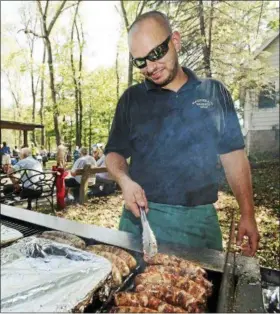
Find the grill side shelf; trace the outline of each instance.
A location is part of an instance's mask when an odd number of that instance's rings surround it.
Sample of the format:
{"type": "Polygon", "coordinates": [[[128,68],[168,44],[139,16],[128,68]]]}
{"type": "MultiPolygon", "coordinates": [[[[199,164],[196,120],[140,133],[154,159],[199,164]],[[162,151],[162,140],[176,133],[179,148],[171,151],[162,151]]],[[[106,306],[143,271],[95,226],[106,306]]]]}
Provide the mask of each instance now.
{"type": "Polygon", "coordinates": [[[46,228],[35,226],[32,224],[25,223],[25,222],[7,219],[7,217],[3,217],[1,214],[1,224],[6,225],[4,226],[9,227],[17,230],[22,233],[24,237],[30,236],[44,231],[48,230],[50,229],[46,228]]]}

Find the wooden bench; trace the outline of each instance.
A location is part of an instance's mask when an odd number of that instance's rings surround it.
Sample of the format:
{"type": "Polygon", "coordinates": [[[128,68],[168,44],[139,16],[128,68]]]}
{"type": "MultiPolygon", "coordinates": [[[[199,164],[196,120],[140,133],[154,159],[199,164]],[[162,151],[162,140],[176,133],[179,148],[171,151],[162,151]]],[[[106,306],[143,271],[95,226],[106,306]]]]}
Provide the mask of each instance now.
{"type": "Polygon", "coordinates": [[[96,177],[96,174],[99,173],[103,173],[108,172],[107,168],[105,167],[95,167],[91,165],[85,165],[83,169],[77,169],[76,172],[77,175],[81,175],[81,181],[79,193],[79,202],[80,204],[84,204],[88,199],[88,181],[90,177],[96,177]]]}
{"type": "Polygon", "coordinates": [[[15,171],[10,174],[0,175],[0,203],[5,203],[11,205],[22,202],[27,199],[29,209],[31,209],[31,204],[32,200],[36,200],[36,210],[37,208],[37,203],[39,199],[46,199],[50,204],[53,211],[54,209],[54,191],[56,182],[57,172],[51,171],[41,172],[36,170],[30,169],[20,169],[15,171]],[[26,189],[32,182],[32,187],[30,188],[34,193],[36,195],[24,196],[26,189]]]}

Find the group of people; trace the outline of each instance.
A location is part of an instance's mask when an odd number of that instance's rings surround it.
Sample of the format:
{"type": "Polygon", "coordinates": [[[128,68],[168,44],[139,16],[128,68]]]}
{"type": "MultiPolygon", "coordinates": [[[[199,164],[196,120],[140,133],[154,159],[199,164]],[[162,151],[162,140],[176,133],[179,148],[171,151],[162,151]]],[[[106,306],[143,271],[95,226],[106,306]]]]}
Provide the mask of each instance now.
{"type": "MultiPolygon", "coordinates": [[[[25,169],[29,171],[28,176],[30,176],[30,172],[35,171],[43,172],[42,164],[38,158],[34,154],[33,146],[29,147],[31,148],[25,147],[18,151],[19,160],[14,164],[8,166],[6,173],[10,176],[12,183],[4,188],[4,194],[8,194],[14,192],[22,197],[30,197],[35,196],[36,192],[32,187],[32,183],[34,183],[39,176],[32,175],[32,182],[28,182],[31,180],[24,180],[23,186],[19,187],[18,182],[13,176],[13,172],[25,169]]],[[[97,167],[105,167],[105,156],[103,153],[102,146],[97,145],[93,145],[91,155],[86,147],[82,147],[78,149],[80,157],[75,161],[69,174],[65,179],[66,193],[66,199],[71,202],[77,198],[74,192],[78,192],[81,182],[81,175],[76,174],[77,169],[83,169],[84,165],[88,164],[97,167]]],[[[114,192],[116,187],[116,184],[107,172],[103,173],[98,173],[95,178],[91,177],[89,179],[89,184],[90,190],[89,195],[96,196],[108,195],[114,192]]],[[[66,147],[62,144],[57,147],[57,167],[65,169],[67,173],[65,156],[66,154],[66,147]]],[[[10,149],[4,141],[3,150],[8,155],[10,155],[10,149]]],[[[29,201],[28,207],[30,210],[31,204],[29,201]]]]}
{"type": "MultiPolygon", "coordinates": [[[[1,168],[4,173],[7,173],[9,168],[17,163],[20,159],[20,149],[16,146],[11,150],[7,143],[5,141],[1,144],[0,155],[1,168]]],[[[30,150],[31,155],[34,159],[39,161],[43,166],[45,169],[48,159],[47,150],[42,146],[40,150],[38,150],[38,149],[34,143],[31,143],[30,150]]],[[[21,149],[27,147],[23,146],[22,145],[21,149]]]]}
{"type": "MultiPolygon", "coordinates": [[[[106,167],[105,160],[105,156],[101,145],[94,144],[91,149],[91,155],[89,149],[85,147],[80,148],[76,147],[76,151],[79,153],[79,157],[75,160],[69,175],[65,180],[66,192],[66,200],[71,201],[75,199],[78,192],[81,182],[81,175],[77,175],[77,169],[83,169],[86,164],[96,167],[106,167]]],[[[90,177],[88,183],[90,189],[89,196],[95,196],[108,195],[114,192],[116,187],[116,184],[108,173],[107,171],[103,173],[97,173],[95,177],[90,177]]]]}

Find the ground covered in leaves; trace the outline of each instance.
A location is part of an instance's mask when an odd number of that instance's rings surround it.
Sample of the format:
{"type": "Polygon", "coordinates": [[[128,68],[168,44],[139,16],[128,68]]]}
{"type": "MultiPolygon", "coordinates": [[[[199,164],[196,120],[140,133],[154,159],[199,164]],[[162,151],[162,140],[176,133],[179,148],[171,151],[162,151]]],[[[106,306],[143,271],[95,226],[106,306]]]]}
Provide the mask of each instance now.
{"type": "MultiPolygon", "coordinates": [[[[279,262],[280,251],[279,238],[280,223],[279,188],[279,164],[275,165],[269,163],[264,165],[260,168],[252,169],[255,208],[258,225],[261,238],[260,243],[260,247],[257,253],[257,257],[262,266],[280,269],[279,262]]],[[[70,205],[63,211],[57,212],[57,216],[62,217],[80,222],[89,224],[93,224],[104,227],[117,229],[122,209],[122,196],[120,192],[116,193],[107,197],[91,198],[86,205],[70,205]]],[[[226,183],[222,183],[219,194],[219,200],[215,203],[223,235],[223,242],[224,248],[226,248],[229,232],[232,209],[236,209],[238,214],[238,205],[229,188],[226,183]]],[[[41,208],[41,212],[52,214],[47,208],[41,208]]]]}

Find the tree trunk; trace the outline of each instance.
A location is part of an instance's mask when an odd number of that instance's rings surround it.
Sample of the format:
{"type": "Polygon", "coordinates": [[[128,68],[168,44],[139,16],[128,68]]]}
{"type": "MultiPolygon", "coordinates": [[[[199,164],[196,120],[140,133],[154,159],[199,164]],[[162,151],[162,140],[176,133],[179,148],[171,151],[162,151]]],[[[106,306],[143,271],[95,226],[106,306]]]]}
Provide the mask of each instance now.
{"type": "Polygon", "coordinates": [[[133,67],[132,60],[130,56],[130,52],[129,55],[129,60],[128,75],[128,87],[130,87],[132,85],[133,81],[133,67]]]}
{"type": "MultiPolygon", "coordinates": [[[[91,149],[92,143],[92,113],[90,109],[89,122],[89,149],[91,149]]],[[[90,108],[91,110],[91,107],[90,108]]]]}
{"type": "Polygon", "coordinates": [[[71,34],[71,41],[72,45],[71,46],[71,65],[73,80],[75,92],[75,109],[76,129],[76,146],[81,146],[80,127],[80,122],[81,124],[79,113],[79,98],[78,85],[76,77],[76,72],[75,68],[73,51],[74,41],[74,31],[75,21],[77,16],[78,10],[78,5],[77,5],[74,16],[72,25],[71,34]]]}
{"type": "Polygon", "coordinates": [[[83,57],[84,37],[83,29],[82,28],[82,24],[80,24],[81,30],[82,39],[81,41],[79,30],[76,22],[75,20],[75,24],[77,35],[79,46],[79,71],[78,86],[78,90],[79,98],[78,96],[79,104],[79,109],[80,133],[80,144],[82,144],[83,135],[82,131],[83,127],[83,110],[82,93],[82,89],[81,85],[82,77],[83,57]]]}
{"type": "Polygon", "coordinates": [[[207,45],[206,30],[205,24],[204,13],[203,0],[198,0],[199,4],[199,11],[200,29],[200,33],[202,37],[203,43],[202,45],[203,53],[204,64],[206,77],[212,77],[211,69],[211,65],[210,60],[211,62],[210,56],[210,52],[208,44],[207,45]]]}
{"type": "MultiPolygon", "coordinates": [[[[128,86],[129,88],[132,84],[133,80],[133,67],[130,55],[130,51],[129,53],[128,66],[128,86]]],[[[129,28],[129,23],[128,19],[127,12],[124,5],[124,0],[120,0],[121,8],[125,25],[128,34],[129,28]]]]}
{"type": "MultiPolygon", "coordinates": [[[[34,78],[33,65],[31,65],[31,70],[30,74],[31,78],[31,82],[32,98],[32,123],[35,123],[36,104],[36,95],[34,83],[34,78]]],[[[35,130],[33,130],[32,135],[32,140],[35,145],[36,145],[35,130]]],[[[33,54],[32,52],[31,55],[31,59],[32,61],[33,54]]]]}
{"type": "MultiPolygon", "coordinates": [[[[40,122],[43,126],[44,122],[44,76],[45,72],[44,69],[46,54],[46,47],[44,47],[43,57],[42,62],[43,67],[43,71],[41,79],[40,97],[40,108],[39,112],[40,118],[40,122]]],[[[41,132],[41,145],[44,146],[45,146],[45,128],[43,128],[41,132]]]]}
{"type": "MultiPolygon", "coordinates": [[[[66,0],[62,1],[56,11],[55,14],[50,22],[47,28],[47,19],[48,1],[46,2],[45,11],[43,12],[41,1],[37,0],[36,2],[41,18],[41,28],[43,32],[43,36],[38,36],[44,38],[45,45],[48,53],[48,61],[50,81],[51,96],[53,104],[53,115],[54,127],[56,139],[56,143],[57,147],[60,144],[61,140],[60,132],[58,124],[58,119],[59,113],[58,106],[56,101],[55,78],[53,64],[52,51],[50,39],[50,35],[53,27],[54,26],[66,3],[66,0]]],[[[35,36],[34,32],[30,32],[34,34],[35,36]]]]}
{"type": "Polygon", "coordinates": [[[52,54],[51,41],[50,43],[49,37],[45,37],[45,41],[48,53],[48,64],[49,68],[50,82],[51,96],[53,104],[53,114],[54,128],[56,139],[56,146],[60,145],[61,141],[61,137],[59,128],[58,121],[59,112],[56,100],[55,80],[54,76],[54,72],[52,54]]]}
{"type": "Polygon", "coordinates": [[[117,101],[118,101],[120,94],[119,96],[120,85],[119,87],[120,81],[118,69],[118,63],[119,49],[118,51],[119,47],[117,47],[116,61],[115,65],[116,77],[117,86],[116,84],[116,91],[117,101]]]}

